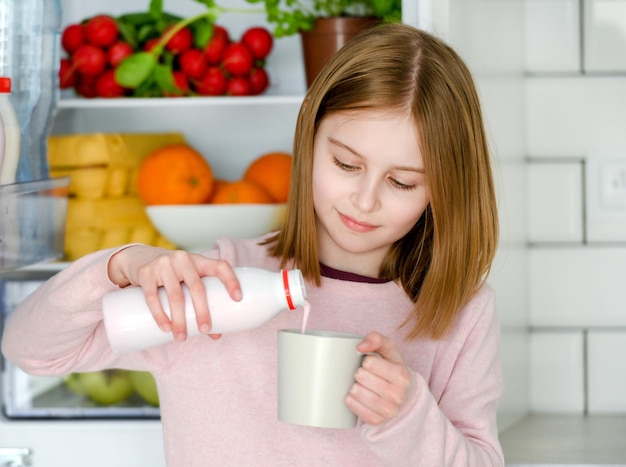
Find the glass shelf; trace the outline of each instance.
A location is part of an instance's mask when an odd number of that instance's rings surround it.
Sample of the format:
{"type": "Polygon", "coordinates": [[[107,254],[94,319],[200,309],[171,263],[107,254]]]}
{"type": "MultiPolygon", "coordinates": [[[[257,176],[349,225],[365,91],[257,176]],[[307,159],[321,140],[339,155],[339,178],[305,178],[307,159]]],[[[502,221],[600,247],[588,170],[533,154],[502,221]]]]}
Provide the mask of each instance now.
{"type": "Polygon", "coordinates": [[[58,259],[63,256],[64,237],[70,179],[65,177],[4,185],[0,185],[0,273],[36,263],[58,259]]]}

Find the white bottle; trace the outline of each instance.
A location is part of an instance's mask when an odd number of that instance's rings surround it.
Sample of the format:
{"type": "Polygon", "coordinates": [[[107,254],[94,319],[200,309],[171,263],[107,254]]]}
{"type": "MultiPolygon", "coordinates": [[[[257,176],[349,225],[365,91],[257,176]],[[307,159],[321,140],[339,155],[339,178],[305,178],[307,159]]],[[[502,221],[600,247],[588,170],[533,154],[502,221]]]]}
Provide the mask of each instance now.
{"type": "Polygon", "coordinates": [[[4,134],[4,141],[2,161],[0,172],[0,185],[9,184],[16,182],[16,176],[20,154],[20,127],[15,110],[10,100],[11,86],[11,78],[5,77],[0,77],[0,117],[2,121],[4,134]]]}
{"type": "MultiPolygon", "coordinates": [[[[221,281],[215,277],[206,277],[202,279],[206,290],[212,323],[211,334],[224,334],[253,329],[268,321],[282,311],[304,305],[306,298],[306,294],[302,272],[297,269],[274,272],[258,268],[239,267],[234,269],[240,282],[243,298],[239,302],[232,300],[221,281]]],[[[114,352],[123,353],[137,351],[172,342],[174,338],[171,332],[163,332],[156,323],[145,301],[145,297],[141,287],[131,286],[106,294],[103,298],[104,323],[109,342],[114,352]]],[[[187,287],[183,285],[185,300],[185,311],[188,337],[200,335],[197,325],[195,313],[187,287]]],[[[171,316],[166,291],[160,287],[158,294],[165,313],[171,316]]]]}

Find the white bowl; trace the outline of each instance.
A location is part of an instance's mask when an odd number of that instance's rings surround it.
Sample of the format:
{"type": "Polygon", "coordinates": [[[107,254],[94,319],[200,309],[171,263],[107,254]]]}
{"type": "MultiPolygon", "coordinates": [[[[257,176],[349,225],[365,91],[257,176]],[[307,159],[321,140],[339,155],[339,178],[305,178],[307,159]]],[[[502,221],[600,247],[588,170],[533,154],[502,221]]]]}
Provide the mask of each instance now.
{"type": "Polygon", "coordinates": [[[146,207],[147,214],[155,228],[166,238],[180,248],[196,252],[203,251],[213,248],[218,237],[253,238],[280,228],[284,220],[286,209],[286,204],[200,204],[198,205],[155,205],[146,207]]]}

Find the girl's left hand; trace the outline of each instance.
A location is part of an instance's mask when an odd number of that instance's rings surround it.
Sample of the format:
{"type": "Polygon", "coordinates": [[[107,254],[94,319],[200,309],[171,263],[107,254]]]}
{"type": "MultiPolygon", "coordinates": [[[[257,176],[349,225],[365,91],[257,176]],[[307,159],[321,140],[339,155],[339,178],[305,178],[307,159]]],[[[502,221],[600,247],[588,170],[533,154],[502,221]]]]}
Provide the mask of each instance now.
{"type": "Polygon", "coordinates": [[[347,406],[366,423],[376,425],[394,417],[405,400],[411,379],[409,370],[400,354],[394,341],[376,332],[370,332],[356,348],[361,352],[377,352],[381,357],[370,355],[365,358],[362,365],[355,374],[355,382],[345,400],[347,406]]]}

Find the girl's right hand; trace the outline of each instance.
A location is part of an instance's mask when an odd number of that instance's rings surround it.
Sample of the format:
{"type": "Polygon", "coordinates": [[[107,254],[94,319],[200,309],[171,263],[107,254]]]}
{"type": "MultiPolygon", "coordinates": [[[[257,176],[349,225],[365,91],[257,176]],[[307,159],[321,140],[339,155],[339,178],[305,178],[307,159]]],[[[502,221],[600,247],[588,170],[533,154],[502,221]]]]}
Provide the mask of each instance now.
{"type": "Polygon", "coordinates": [[[184,307],[183,283],[189,289],[195,311],[198,330],[204,334],[210,334],[211,324],[210,312],[202,278],[206,276],[214,276],[220,279],[231,297],[237,301],[241,300],[242,294],[239,282],[231,265],[227,261],[214,259],[180,250],[171,250],[143,245],[133,245],[119,251],[110,258],[108,265],[108,273],[110,280],[121,287],[133,285],[142,287],[149,307],[157,324],[165,332],[171,331],[177,341],[185,341],[187,334],[184,307]],[[171,314],[171,320],[165,313],[158,298],[158,287],[164,287],[168,298],[171,314]]]}

